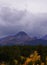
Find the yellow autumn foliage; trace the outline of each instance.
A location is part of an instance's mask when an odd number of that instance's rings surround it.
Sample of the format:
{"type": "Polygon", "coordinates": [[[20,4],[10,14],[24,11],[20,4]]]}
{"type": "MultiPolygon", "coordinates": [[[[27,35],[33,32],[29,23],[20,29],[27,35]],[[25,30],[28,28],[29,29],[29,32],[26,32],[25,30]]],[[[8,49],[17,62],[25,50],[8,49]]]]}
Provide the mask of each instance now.
{"type": "Polygon", "coordinates": [[[34,51],[34,53],[30,55],[30,57],[26,59],[25,64],[23,65],[28,65],[28,63],[32,61],[33,63],[33,65],[34,65],[34,62],[38,60],[40,60],[41,56],[40,58],[40,55],[38,55],[37,51],[34,51]]]}
{"type": "Polygon", "coordinates": [[[23,56],[19,57],[22,59],[25,59],[25,57],[23,56]]]}
{"type": "Polygon", "coordinates": [[[45,65],[44,62],[41,62],[41,65],[45,65]]]}
{"type": "Polygon", "coordinates": [[[2,62],[1,65],[6,65],[5,62],[2,62]]]}
{"type": "Polygon", "coordinates": [[[14,63],[17,64],[18,64],[18,61],[15,59],[14,58],[14,63]]]}

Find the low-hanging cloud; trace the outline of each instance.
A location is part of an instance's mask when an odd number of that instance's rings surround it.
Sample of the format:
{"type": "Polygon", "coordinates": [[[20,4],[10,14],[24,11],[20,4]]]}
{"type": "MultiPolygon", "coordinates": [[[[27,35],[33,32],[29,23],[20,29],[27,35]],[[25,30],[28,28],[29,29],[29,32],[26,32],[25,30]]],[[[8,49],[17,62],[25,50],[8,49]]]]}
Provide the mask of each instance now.
{"type": "Polygon", "coordinates": [[[0,37],[11,34],[15,34],[20,31],[24,31],[28,33],[29,35],[34,36],[42,36],[47,34],[47,13],[33,14],[29,12],[25,11],[27,10],[23,11],[19,11],[15,9],[12,9],[8,7],[2,7],[0,11],[0,37]]]}

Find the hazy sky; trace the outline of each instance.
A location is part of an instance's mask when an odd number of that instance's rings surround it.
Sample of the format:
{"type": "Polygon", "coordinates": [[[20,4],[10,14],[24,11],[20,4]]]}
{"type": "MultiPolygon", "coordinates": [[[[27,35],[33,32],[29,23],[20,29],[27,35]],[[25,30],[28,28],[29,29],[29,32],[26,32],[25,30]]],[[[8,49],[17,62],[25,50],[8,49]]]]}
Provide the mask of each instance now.
{"type": "Polygon", "coordinates": [[[34,36],[42,36],[47,34],[47,0],[0,0],[0,37],[11,34],[15,34],[19,31],[24,31],[28,33],[29,35],[34,36]]]}

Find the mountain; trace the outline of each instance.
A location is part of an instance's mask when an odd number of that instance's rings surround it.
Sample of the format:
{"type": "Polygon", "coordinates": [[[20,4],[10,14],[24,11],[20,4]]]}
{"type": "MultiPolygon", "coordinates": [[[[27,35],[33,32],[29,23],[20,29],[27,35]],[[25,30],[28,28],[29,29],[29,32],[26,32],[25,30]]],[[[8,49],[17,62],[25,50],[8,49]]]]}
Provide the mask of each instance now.
{"type": "Polygon", "coordinates": [[[21,41],[25,41],[31,39],[28,35],[28,34],[22,31],[18,33],[15,35],[15,36],[17,40],[21,41]]]}
{"type": "Polygon", "coordinates": [[[28,34],[23,31],[21,31],[15,35],[5,37],[1,39],[0,38],[0,43],[1,47],[3,45],[37,45],[42,44],[43,45],[47,45],[47,36],[44,37],[44,39],[37,39],[37,37],[33,37],[31,38],[28,34]],[[46,39],[46,40],[45,41],[45,39],[46,39]]]}
{"type": "Polygon", "coordinates": [[[18,44],[18,45],[25,42],[25,41],[32,40],[31,36],[30,38],[28,34],[22,31],[21,31],[15,35],[11,36],[7,36],[7,37],[1,39],[0,41],[0,45],[13,45],[18,44]]]}
{"type": "Polygon", "coordinates": [[[42,37],[43,40],[47,40],[47,35],[46,35],[42,37]]]}

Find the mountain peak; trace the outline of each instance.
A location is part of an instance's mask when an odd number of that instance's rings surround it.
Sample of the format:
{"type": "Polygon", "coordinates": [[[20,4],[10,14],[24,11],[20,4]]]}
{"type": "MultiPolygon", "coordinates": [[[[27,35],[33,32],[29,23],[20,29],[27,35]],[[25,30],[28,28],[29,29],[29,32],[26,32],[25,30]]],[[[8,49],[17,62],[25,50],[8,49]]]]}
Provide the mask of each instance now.
{"type": "Polygon", "coordinates": [[[26,32],[22,31],[18,32],[20,33],[17,33],[15,37],[19,40],[22,41],[20,40],[24,41],[30,39],[30,38],[26,32]]]}
{"type": "Polygon", "coordinates": [[[19,34],[18,32],[16,36],[20,36],[19,35],[23,36],[23,35],[27,36],[27,33],[23,32],[25,31],[20,31],[19,34]]]}

